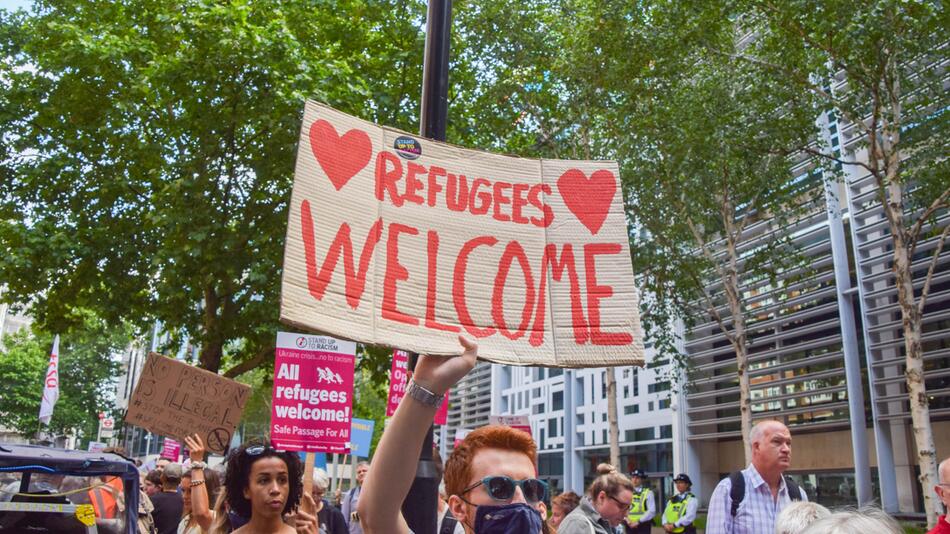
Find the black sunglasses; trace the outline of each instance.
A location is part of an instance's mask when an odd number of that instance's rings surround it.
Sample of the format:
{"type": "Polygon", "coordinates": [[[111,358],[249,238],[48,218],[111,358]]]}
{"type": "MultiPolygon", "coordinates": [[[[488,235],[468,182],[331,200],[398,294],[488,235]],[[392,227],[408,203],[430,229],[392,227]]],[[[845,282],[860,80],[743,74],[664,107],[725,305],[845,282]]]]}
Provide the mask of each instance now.
{"type": "Polygon", "coordinates": [[[244,449],[244,453],[249,456],[258,456],[269,450],[274,452],[278,452],[277,451],[268,446],[262,445],[254,445],[256,446],[251,446],[244,449]]]}
{"type": "Polygon", "coordinates": [[[510,501],[514,496],[516,487],[520,487],[527,503],[535,503],[545,500],[548,488],[548,484],[541,480],[533,478],[519,480],[515,480],[506,476],[489,476],[463,490],[461,493],[464,494],[480,485],[484,485],[487,493],[492,499],[502,501],[510,501]]]}

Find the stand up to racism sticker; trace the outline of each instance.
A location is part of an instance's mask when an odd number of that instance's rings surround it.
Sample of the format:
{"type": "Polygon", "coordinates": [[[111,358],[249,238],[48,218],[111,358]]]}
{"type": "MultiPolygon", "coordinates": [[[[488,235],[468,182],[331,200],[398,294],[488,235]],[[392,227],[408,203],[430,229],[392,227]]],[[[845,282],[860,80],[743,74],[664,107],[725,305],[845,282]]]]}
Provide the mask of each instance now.
{"type": "Polygon", "coordinates": [[[286,243],[282,285],[281,319],[287,323],[355,340],[433,354],[458,353],[457,333],[477,338],[481,358],[502,363],[572,367],[642,364],[642,336],[616,162],[523,159],[459,148],[368,123],[309,101],[304,113],[286,243]]]}

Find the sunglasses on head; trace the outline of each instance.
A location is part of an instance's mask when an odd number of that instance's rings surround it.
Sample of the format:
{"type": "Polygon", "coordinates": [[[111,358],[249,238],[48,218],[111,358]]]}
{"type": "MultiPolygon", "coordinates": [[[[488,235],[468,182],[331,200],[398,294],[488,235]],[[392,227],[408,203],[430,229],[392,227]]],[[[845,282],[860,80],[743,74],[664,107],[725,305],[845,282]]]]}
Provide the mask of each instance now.
{"type": "Polygon", "coordinates": [[[254,445],[256,446],[251,446],[244,449],[244,453],[249,456],[258,456],[269,450],[269,451],[276,452],[276,450],[268,446],[262,445],[254,445]]]}
{"type": "Polygon", "coordinates": [[[516,487],[520,487],[527,502],[534,503],[545,500],[547,494],[548,484],[541,480],[534,478],[519,480],[515,480],[506,476],[489,476],[463,490],[462,495],[483,484],[487,493],[492,499],[502,501],[510,501],[514,496],[516,487]]]}

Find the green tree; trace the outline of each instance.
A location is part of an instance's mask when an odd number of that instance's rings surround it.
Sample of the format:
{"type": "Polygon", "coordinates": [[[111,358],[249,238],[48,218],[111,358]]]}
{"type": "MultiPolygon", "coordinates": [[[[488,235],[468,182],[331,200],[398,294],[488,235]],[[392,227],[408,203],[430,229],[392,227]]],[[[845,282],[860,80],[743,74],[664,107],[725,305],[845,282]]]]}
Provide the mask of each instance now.
{"type": "Polygon", "coordinates": [[[838,122],[840,131],[852,129],[855,147],[842,153],[824,146],[804,145],[800,148],[823,159],[828,166],[840,165],[859,176],[870,175],[875,185],[874,203],[880,207],[892,247],[892,271],[902,323],[905,360],[905,377],[924,504],[930,527],[936,523],[938,503],[931,490],[936,480],[936,456],[925,381],[924,351],[921,340],[925,314],[940,309],[926,305],[950,229],[947,216],[950,205],[950,164],[945,156],[950,148],[947,114],[950,98],[945,86],[946,74],[944,64],[948,18],[942,3],[924,0],[913,1],[885,0],[859,4],[840,0],[773,2],[769,0],[743,0],[696,4],[682,12],[683,27],[710,29],[732,27],[738,33],[755,36],[743,50],[723,50],[699,31],[697,40],[706,52],[731,57],[758,71],[772,85],[788,86],[811,100],[812,113],[838,122]]]}
{"type": "MultiPolygon", "coordinates": [[[[115,378],[121,367],[115,354],[124,349],[129,337],[128,329],[113,329],[87,310],[72,318],[78,326],[60,333],[59,362],[60,395],[48,428],[55,435],[75,435],[86,441],[96,438],[99,412],[111,413],[114,409],[115,378]]],[[[54,336],[48,332],[23,330],[16,334],[4,336],[3,343],[7,351],[0,353],[0,380],[4,385],[4,393],[0,397],[0,414],[5,424],[25,436],[32,436],[40,427],[38,416],[45,378],[54,336]]]]}
{"type": "Polygon", "coordinates": [[[76,307],[93,309],[108,321],[156,319],[172,334],[173,345],[187,338],[200,348],[199,366],[216,372],[223,362],[236,367],[233,376],[271,358],[278,314],[282,246],[303,100],[311,97],[365,118],[403,127],[415,123],[422,55],[421,18],[424,9],[420,1],[377,2],[343,1],[317,5],[304,1],[205,2],[68,0],[36,3],[34,12],[0,13],[0,130],[3,134],[0,175],[0,275],[9,288],[8,300],[31,303],[39,325],[50,330],[68,324],[76,307]]]}

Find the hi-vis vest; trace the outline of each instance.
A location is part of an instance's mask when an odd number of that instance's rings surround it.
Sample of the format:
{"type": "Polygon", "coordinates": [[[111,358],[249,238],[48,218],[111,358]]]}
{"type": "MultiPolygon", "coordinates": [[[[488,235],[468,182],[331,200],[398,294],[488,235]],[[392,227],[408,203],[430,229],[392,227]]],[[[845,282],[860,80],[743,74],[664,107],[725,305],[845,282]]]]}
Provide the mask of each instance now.
{"type": "Polygon", "coordinates": [[[631,507],[627,517],[631,523],[639,523],[641,518],[647,511],[647,500],[651,494],[649,489],[645,488],[641,488],[639,492],[634,492],[631,502],[631,507]]]}
{"type": "MultiPolygon", "coordinates": [[[[690,499],[695,497],[689,492],[674,497],[669,500],[664,512],[663,524],[675,524],[685,513],[687,505],[690,499]]],[[[674,533],[681,533],[685,531],[685,526],[677,526],[671,531],[674,533]]]]}

